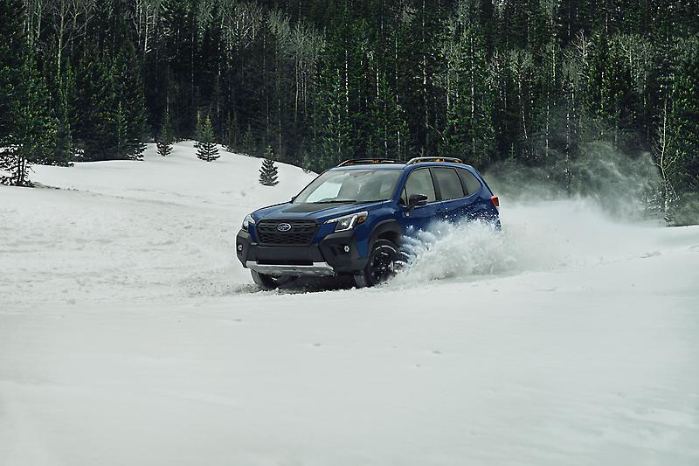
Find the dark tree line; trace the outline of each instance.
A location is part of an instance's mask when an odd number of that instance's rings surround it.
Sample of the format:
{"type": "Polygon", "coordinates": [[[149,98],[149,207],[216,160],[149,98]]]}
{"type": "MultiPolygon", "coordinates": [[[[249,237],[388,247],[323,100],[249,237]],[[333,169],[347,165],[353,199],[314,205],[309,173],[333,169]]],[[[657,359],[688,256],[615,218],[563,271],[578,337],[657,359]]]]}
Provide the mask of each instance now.
{"type": "Polygon", "coordinates": [[[355,155],[405,159],[415,155],[457,155],[482,168],[502,160],[548,168],[566,190],[580,181],[574,162],[586,156],[592,143],[604,142],[630,158],[650,152],[663,180],[657,191],[666,210],[677,198],[699,190],[699,21],[697,0],[185,0],[0,0],[0,135],[6,169],[31,162],[66,164],[72,161],[138,158],[146,141],[157,139],[163,130],[172,139],[194,138],[199,118],[209,119],[215,140],[234,150],[260,155],[270,145],[279,160],[318,170],[355,155]]]}

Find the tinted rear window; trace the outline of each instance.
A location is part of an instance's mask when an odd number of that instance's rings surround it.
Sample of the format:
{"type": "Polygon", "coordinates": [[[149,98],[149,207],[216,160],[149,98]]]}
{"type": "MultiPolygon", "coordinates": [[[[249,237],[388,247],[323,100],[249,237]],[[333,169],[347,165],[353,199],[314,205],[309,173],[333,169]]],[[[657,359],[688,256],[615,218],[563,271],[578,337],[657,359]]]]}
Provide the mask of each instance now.
{"type": "Polygon", "coordinates": [[[461,181],[456,171],[450,168],[436,168],[432,169],[441,192],[441,199],[444,200],[456,199],[464,197],[464,193],[461,181]]]}
{"type": "Polygon", "coordinates": [[[459,173],[463,181],[465,190],[467,191],[467,195],[471,195],[481,190],[481,182],[472,174],[468,170],[462,169],[458,169],[459,173]]]}

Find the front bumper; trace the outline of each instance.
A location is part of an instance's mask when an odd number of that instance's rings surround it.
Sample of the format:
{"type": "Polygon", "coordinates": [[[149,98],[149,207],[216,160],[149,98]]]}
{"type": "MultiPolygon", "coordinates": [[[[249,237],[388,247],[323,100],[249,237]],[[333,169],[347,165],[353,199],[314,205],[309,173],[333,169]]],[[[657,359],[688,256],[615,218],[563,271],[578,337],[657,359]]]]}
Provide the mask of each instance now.
{"type": "Polygon", "coordinates": [[[275,276],[313,276],[324,277],[342,274],[350,274],[364,269],[369,258],[360,257],[353,231],[328,234],[320,242],[307,245],[266,245],[253,242],[250,234],[242,229],[238,234],[236,240],[236,250],[237,256],[243,266],[264,274],[275,276]]]}
{"type": "Polygon", "coordinates": [[[245,267],[263,274],[275,276],[334,276],[336,271],[326,262],[315,262],[310,265],[261,264],[255,261],[246,261],[245,267]]]}

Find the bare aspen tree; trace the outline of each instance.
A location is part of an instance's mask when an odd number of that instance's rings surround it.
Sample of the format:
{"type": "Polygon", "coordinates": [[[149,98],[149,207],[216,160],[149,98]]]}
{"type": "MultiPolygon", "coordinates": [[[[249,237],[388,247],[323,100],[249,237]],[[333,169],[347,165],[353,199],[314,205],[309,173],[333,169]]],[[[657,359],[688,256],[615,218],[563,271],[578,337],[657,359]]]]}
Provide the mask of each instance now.
{"type": "Polygon", "coordinates": [[[668,108],[670,104],[667,96],[665,96],[661,112],[661,120],[659,124],[657,141],[654,148],[655,162],[660,173],[662,186],[661,187],[662,208],[665,220],[670,222],[671,211],[675,190],[672,182],[675,165],[678,159],[678,152],[673,149],[673,145],[670,116],[671,110],[668,108]]]}
{"type": "Polygon", "coordinates": [[[135,14],[133,21],[138,38],[142,54],[146,55],[150,50],[149,42],[152,35],[155,34],[156,25],[162,6],[162,0],[135,0],[135,14]]]}
{"type": "Polygon", "coordinates": [[[95,5],[94,0],[50,0],[50,13],[53,19],[53,23],[56,37],[56,76],[57,82],[61,82],[62,72],[63,55],[66,49],[72,46],[73,42],[83,36],[94,13],[94,9],[95,5]]]}

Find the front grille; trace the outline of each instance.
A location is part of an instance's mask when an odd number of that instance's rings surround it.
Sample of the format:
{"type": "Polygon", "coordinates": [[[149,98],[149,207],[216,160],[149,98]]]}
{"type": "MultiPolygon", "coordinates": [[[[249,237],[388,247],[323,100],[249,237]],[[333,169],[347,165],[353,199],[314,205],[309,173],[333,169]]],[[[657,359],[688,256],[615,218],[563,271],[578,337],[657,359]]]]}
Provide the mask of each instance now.
{"type": "Polygon", "coordinates": [[[260,221],[257,226],[257,230],[259,238],[261,244],[270,245],[306,245],[311,243],[317,229],[317,224],[312,221],[271,221],[260,221]],[[289,224],[292,228],[288,231],[279,231],[277,227],[283,223],[289,224]]]}

